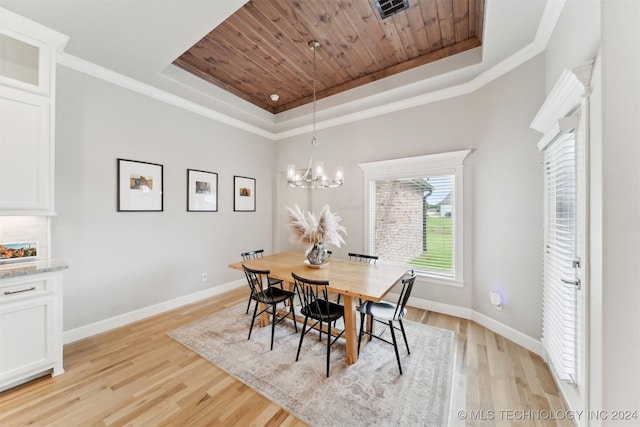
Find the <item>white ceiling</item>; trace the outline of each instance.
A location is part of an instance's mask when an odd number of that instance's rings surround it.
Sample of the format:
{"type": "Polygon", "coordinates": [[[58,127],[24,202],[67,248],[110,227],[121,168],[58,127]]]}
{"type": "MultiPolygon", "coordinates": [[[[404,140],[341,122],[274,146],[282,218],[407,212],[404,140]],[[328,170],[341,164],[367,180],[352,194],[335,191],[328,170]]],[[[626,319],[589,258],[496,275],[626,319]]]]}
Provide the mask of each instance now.
{"type": "MultiPolygon", "coordinates": [[[[162,98],[216,119],[272,139],[279,139],[309,131],[311,109],[309,105],[274,115],[170,65],[179,56],[207,33],[244,4],[246,0],[0,0],[0,6],[71,37],[59,61],[64,65],[84,70],[96,68],[94,64],[121,75],[119,79],[131,78],[146,85],[146,92],[162,93],[162,98]]],[[[486,0],[486,14],[482,47],[350,90],[319,101],[317,105],[317,128],[323,128],[471,92],[544,50],[565,0],[486,0]]]]}

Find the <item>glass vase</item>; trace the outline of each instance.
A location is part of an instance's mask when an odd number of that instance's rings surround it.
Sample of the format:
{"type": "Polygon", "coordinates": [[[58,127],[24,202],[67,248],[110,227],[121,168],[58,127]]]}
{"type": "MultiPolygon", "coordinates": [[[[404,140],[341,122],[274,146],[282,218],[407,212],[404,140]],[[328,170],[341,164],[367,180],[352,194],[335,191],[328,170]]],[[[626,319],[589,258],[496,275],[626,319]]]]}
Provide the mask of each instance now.
{"type": "Polygon", "coordinates": [[[327,250],[321,242],[317,242],[319,243],[314,244],[307,254],[307,259],[311,265],[321,265],[325,263],[327,255],[327,250]]]}

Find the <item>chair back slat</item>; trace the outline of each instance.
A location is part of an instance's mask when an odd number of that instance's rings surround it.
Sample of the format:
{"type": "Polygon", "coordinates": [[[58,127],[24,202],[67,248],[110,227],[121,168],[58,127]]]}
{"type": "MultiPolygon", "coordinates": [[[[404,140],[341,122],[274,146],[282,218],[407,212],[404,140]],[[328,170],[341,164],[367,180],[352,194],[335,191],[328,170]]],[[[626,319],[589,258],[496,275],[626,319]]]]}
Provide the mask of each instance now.
{"type": "Polygon", "coordinates": [[[402,280],[402,288],[395,311],[394,315],[394,319],[400,318],[406,306],[412,291],[416,276],[414,271],[410,270],[405,276],[402,280]]]}
{"type": "Polygon", "coordinates": [[[372,264],[376,264],[377,260],[378,260],[378,256],[374,255],[362,254],[352,253],[348,253],[349,260],[352,261],[367,263],[372,264]]]}
{"type": "Polygon", "coordinates": [[[268,274],[270,274],[270,270],[259,270],[251,269],[247,267],[243,264],[242,266],[249,285],[251,289],[252,295],[255,295],[261,293],[263,289],[268,288],[268,274]]]}
{"type": "Polygon", "coordinates": [[[327,289],[329,285],[329,281],[322,281],[307,279],[292,273],[296,290],[302,307],[309,307],[316,313],[329,313],[329,303],[328,298],[322,296],[327,296],[327,289]]]}
{"type": "Polygon", "coordinates": [[[246,261],[252,259],[262,258],[264,253],[264,249],[257,249],[259,250],[254,250],[242,253],[241,254],[243,261],[246,261]]]}

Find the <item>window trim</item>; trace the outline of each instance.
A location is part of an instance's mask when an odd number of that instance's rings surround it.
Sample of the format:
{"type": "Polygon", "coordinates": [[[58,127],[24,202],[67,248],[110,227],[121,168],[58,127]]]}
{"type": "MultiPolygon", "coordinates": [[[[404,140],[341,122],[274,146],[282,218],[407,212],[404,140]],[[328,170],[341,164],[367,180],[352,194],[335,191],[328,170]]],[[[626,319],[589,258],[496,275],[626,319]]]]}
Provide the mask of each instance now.
{"type": "Polygon", "coordinates": [[[371,253],[373,243],[370,236],[371,200],[371,182],[376,180],[400,178],[410,178],[418,176],[454,174],[455,180],[454,187],[455,203],[454,246],[454,258],[453,277],[447,277],[420,271],[420,276],[433,283],[462,287],[464,283],[463,270],[464,238],[463,240],[464,229],[463,164],[471,150],[456,151],[411,157],[379,161],[357,164],[364,171],[364,247],[371,253]]]}

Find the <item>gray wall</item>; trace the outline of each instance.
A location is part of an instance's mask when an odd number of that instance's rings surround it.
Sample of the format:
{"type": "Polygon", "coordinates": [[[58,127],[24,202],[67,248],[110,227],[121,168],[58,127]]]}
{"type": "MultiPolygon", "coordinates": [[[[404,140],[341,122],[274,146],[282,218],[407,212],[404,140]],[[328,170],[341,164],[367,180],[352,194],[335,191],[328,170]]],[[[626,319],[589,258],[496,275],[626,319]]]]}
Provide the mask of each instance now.
{"type": "Polygon", "coordinates": [[[58,70],[56,140],[56,216],[52,220],[52,255],[66,261],[71,267],[65,271],[64,312],[64,329],[69,330],[241,278],[242,274],[229,269],[227,265],[238,260],[241,251],[262,247],[270,253],[272,244],[272,171],[274,159],[274,143],[61,66],[58,70]],[[117,157],[164,164],[164,212],[116,212],[116,161],[117,157]],[[186,212],[186,168],[218,172],[218,212],[186,212]],[[257,212],[233,212],[232,186],[234,174],[256,178],[257,212]],[[201,282],[202,272],[208,272],[208,282],[201,282]]]}
{"type": "MultiPolygon", "coordinates": [[[[540,337],[541,316],[540,311],[542,266],[542,180],[541,157],[536,148],[537,133],[527,127],[544,99],[544,60],[540,55],[475,93],[318,132],[322,156],[330,168],[339,162],[345,169],[346,183],[342,188],[331,190],[315,190],[307,207],[317,211],[326,203],[341,216],[348,232],[346,248],[334,250],[334,256],[346,257],[348,251],[362,251],[364,246],[364,182],[358,163],[467,149],[473,150],[465,162],[464,288],[458,288],[421,282],[414,290],[415,297],[477,311],[536,339],[540,337]],[[489,290],[498,288],[505,292],[506,302],[503,312],[498,312],[489,305],[489,290]]],[[[307,160],[310,148],[307,135],[287,139],[277,143],[277,164],[282,172],[291,161],[301,165],[307,160]]],[[[280,185],[278,198],[281,205],[293,203],[294,191],[280,185]]],[[[286,241],[287,228],[282,217],[274,226],[281,229],[281,249],[291,248],[286,241]]]]}
{"type": "Polygon", "coordinates": [[[473,96],[474,106],[474,121],[473,190],[472,216],[474,235],[472,249],[472,306],[475,311],[494,319],[538,340],[541,335],[541,320],[543,240],[543,173],[542,156],[535,145],[540,135],[528,127],[543,101],[544,91],[543,70],[544,58],[540,55],[477,91],[473,96]],[[500,290],[505,299],[503,311],[497,311],[491,306],[489,296],[492,289],[500,290]]]}

